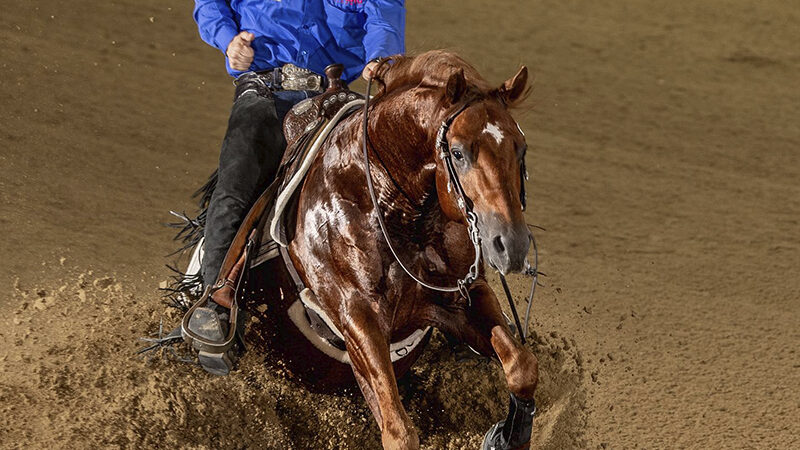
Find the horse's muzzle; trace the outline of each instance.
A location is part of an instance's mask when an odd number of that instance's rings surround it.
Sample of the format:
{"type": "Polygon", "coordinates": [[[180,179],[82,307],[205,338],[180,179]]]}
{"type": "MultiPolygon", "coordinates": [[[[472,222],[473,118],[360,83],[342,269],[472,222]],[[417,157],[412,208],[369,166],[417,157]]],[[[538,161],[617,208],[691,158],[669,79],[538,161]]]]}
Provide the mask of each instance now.
{"type": "Polygon", "coordinates": [[[520,272],[525,268],[525,263],[531,240],[530,232],[524,222],[512,224],[494,215],[488,217],[479,215],[479,226],[482,242],[482,249],[484,253],[486,262],[504,275],[509,273],[520,272]]]}

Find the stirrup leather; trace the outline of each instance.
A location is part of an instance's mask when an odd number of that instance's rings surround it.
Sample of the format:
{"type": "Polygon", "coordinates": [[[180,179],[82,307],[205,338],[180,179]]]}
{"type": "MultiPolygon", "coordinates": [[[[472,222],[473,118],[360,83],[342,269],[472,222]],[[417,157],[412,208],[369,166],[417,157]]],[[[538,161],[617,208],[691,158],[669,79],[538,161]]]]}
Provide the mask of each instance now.
{"type": "MultiPolygon", "coordinates": [[[[187,312],[184,316],[181,323],[181,332],[184,340],[199,351],[216,354],[225,353],[235,344],[239,327],[239,295],[241,282],[244,274],[239,272],[238,283],[225,276],[206,289],[201,297],[187,312]],[[228,285],[234,289],[233,301],[230,310],[228,331],[223,340],[212,340],[193,331],[190,326],[191,319],[198,309],[214,301],[211,295],[218,290],[228,285]]],[[[254,243],[253,232],[244,249],[244,267],[248,266],[254,243]]]]}

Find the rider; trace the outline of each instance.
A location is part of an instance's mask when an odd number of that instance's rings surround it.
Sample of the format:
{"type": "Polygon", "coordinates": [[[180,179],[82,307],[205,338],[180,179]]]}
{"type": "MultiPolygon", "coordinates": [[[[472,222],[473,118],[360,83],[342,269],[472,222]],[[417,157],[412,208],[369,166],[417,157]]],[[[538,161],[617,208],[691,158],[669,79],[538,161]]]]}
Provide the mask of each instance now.
{"type": "MultiPolygon", "coordinates": [[[[344,64],[344,80],[349,83],[361,75],[367,78],[375,66],[378,58],[404,52],[404,35],[405,15],[404,0],[241,0],[237,2],[226,0],[196,0],[194,15],[202,40],[225,53],[228,73],[236,79],[234,101],[220,155],[217,184],[209,203],[206,217],[204,253],[201,274],[207,288],[220,277],[219,272],[228,249],[246,213],[258,195],[274,178],[286,146],[282,128],[283,118],[293,105],[321,91],[324,78],[320,75],[326,66],[336,63],[344,64]]],[[[221,305],[230,307],[233,293],[231,285],[226,285],[212,294],[212,298],[221,305]]]]}

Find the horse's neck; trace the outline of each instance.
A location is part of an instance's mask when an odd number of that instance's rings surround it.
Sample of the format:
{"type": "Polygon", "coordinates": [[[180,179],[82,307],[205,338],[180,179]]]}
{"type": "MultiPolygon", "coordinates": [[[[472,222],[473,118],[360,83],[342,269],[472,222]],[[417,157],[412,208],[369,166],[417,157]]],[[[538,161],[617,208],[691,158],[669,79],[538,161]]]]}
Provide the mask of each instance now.
{"type": "Polygon", "coordinates": [[[430,205],[432,198],[436,197],[435,186],[435,130],[431,130],[434,125],[433,100],[421,100],[414,97],[413,93],[408,91],[391,97],[377,104],[371,113],[369,138],[372,146],[370,159],[372,170],[384,198],[390,197],[398,208],[419,211],[422,207],[438,206],[438,204],[430,205]]]}
{"type": "Polygon", "coordinates": [[[437,164],[435,146],[436,133],[442,117],[441,107],[433,96],[421,97],[410,91],[380,102],[374,109],[370,119],[370,140],[385,166],[384,168],[371,151],[370,158],[371,170],[374,176],[385,219],[398,243],[410,245],[407,249],[416,252],[415,248],[421,249],[426,268],[450,276],[452,271],[465,270],[472,258],[471,248],[450,250],[447,243],[465,242],[465,228],[446,218],[441,209],[435,181],[437,164]],[[399,192],[395,182],[405,191],[406,195],[399,192]]]}
{"type": "MultiPolygon", "coordinates": [[[[381,213],[387,226],[388,238],[400,253],[400,257],[418,273],[426,272],[433,277],[431,281],[447,283],[467,270],[472,259],[471,246],[464,246],[463,242],[469,242],[466,228],[447,219],[442,212],[436,186],[436,163],[435,140],[442,113],[433,99],[415,99],[413,94],[388,96],[371,108],[369,120],[369,165],[381,213]]],[[[346,145],[329,145],[324,152],[331,152],[318,159],[334,181],[330,181],[327,187],[336,189],[357,204],[370,201],[365,198],[363,147],[364,139],[360,117],[352,116],[331,142],[346,142],[346,145]]],[[[364,227],[374,227],[374,221],[362,221],[364,227]]]]}

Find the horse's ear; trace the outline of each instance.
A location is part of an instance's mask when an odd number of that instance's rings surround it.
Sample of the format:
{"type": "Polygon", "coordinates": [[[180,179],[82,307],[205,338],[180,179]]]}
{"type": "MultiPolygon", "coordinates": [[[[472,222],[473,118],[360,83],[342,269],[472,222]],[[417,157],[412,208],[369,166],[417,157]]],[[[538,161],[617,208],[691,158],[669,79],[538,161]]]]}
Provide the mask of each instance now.
{"type": "Polygon", "coordinates": [[[528,71],[527,67],[523,65],[515,75],[510,79],[505,81],[497,91],[498,94],[502,101],[507,105],[512,105],[516,102],[524,97],[527,92],[526,88],[528,77],[528,71]]]}
{"type": "Polygon", "coordinates": [[[445,91],[447,98],[451,104],[455,104],[464,94],[467,90],[467,86],[463,69],[459,69],[450,76],[447,82],[445,91]]]}

